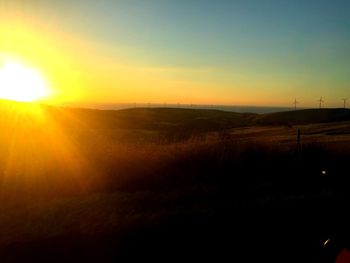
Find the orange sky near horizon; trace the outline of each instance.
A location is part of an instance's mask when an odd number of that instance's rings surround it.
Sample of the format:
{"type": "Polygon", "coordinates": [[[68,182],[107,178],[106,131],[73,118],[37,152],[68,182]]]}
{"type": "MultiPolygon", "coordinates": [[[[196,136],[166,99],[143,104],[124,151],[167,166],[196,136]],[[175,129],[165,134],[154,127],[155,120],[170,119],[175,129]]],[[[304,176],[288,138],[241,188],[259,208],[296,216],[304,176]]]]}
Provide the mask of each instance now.
{"type": "MultiPolygon", "coordinates": [[[[52,104],[87,103],[144,103],[148,102],[161,103],[165,102],[170,103],[224,104],[247,105],[281,105],[280,100],[272,98],[262,104],[261,99],[264,92],[251,92],[255,85],[262,87],[263,83],[257,84],[250,80],[250,85],[241,80],[237,80],[237,91],[229,98],[225,92],[221,93],[218,86],[228,86],[233,85],[220,79],[216,82],[206,80],[212,75],[218,74],[217,69],[211,68],[149,67],[126,58],[111,59],[94,41],[81,38],[76,38],[59,31],[38,29],[37,22],[31,25],[27,20],[26,24],[12,22],[7,24],[1,21],[0,34],[0,64],[6,61],[14,61],[39,70],[45,76],[52,92],[51,96],[43,99],[43,101],[52,104]],[[203,81],[190,80],[189,75],[197,77],[203,81]]],[[[225,76],[225,71],[220,73],[225,76]]]]}
{"type": "MultiPolygon", "coordinates": [[[[148,67],[123,58],[116,61],[110,58],[92,41],[80,38],[75,38],[58,31],[44,31],[31,26],[27,21],[26,25],[13,23],[5,25],[2,21],[0,29],[0,63],[7,61],[15,61],[30,67],[40,70],[47,79],[52,91],[51,97],[43,98],[44,102],[56,104],[73,102],[96,103],[134,102],[203,103],[213,103],[213,97],[218,104],[233,102],[237,104],[258,103],[246,93],[246,102],[238,99],[227,99],[225,95],[215,97],[215,88],[213,84],[199,83],[182,79],[177,76],[189,74],[198,75],[207,74],[216,69],[166,68],[148,67]]],[[[244,97],[238,94],[237,97],[244,97]]]]}

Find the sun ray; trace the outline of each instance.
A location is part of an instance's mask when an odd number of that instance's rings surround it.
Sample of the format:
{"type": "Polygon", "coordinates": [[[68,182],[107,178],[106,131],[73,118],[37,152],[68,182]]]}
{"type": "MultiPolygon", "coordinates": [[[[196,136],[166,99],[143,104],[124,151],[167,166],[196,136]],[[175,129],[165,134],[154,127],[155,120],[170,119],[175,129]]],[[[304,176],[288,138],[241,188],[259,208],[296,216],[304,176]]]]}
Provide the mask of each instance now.
{"type": "Polygon", "coordinates": [[[2,158],[2,170],[0,174],[0,200],[6,199],[8,201],[20,199],[22,197],[26,198],[30,195],[29,200],[35,198],[36,194],[45,196],[45,194],[49,196],[54,194],[67,192],[82,193],[93,187],[91,178],[94,178],[95,170],[87,161],[79,148],[69,134],[64,128],[64,124],[57,122],[50,112],[49,106],[45,106],[40,104],[13,102],[7,102],[6,109],[0,124],[0,130],[2,130],[2,136],[0,136],[0,143],[3,147],[0,151],[2,158]]]}

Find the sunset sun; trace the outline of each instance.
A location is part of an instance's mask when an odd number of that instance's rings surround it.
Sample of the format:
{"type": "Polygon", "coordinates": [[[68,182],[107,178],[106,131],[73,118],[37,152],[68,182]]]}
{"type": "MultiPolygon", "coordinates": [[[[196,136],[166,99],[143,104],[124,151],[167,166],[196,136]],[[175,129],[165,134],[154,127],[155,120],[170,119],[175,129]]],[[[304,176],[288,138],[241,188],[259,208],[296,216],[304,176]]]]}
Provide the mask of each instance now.
{"type": "Polygon", "coordinates": [[[38,100],[48,96],[49,90],[45,80],[38,70],[28,67],[20,63],[12,61],[6,61],[0,68],[0,98],[5,99],[26,102],[30,102],[38,100]]]}

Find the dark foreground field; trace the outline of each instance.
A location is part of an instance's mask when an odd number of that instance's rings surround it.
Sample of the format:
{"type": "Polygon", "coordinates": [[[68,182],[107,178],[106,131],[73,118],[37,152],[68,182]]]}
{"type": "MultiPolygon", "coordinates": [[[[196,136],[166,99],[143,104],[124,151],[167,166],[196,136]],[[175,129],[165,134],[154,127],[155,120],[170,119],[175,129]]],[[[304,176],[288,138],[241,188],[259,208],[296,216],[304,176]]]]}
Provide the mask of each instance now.
{"type": "Polygon", "coordinates": [[[2,107],[0,150],[1,175],[0,180],[0,262],[119,262],[135,260],[169,261],[206,260],[242,262],[328,262],[350,239],[349,200],[350,113],[346,110],[314,110],[267,115],[224,113],[217,111],[162,109],[134,109],[117,112],[10,105],[5,103],[2,107]],[[297,143],[296,136],[298,128],[301,132],[301,143],[297,143]],[[332,238],[326,247],[322,245],[328,238],[332,238]]]}

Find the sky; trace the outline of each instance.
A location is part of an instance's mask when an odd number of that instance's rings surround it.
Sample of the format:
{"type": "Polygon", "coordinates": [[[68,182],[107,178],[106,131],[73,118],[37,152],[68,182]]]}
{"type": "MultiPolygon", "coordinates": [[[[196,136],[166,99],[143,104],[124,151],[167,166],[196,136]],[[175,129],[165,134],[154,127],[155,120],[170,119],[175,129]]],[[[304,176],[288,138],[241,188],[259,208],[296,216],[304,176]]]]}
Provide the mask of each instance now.
{"type": "Polygon", "coordinates": [[[295,97],[303,107],[316,107],[322,95],[327,107],[342,106],[342,98],[350,97],[350,1],[344,0],[232,0],[228,1],[222,0],[98,0],[0,0],[0,61],[11,58],[38,69],[43,73],[53,92],[49,99],[53,103],[149,103],[179,103],[278,106],[292,106],[295,97]]]}

